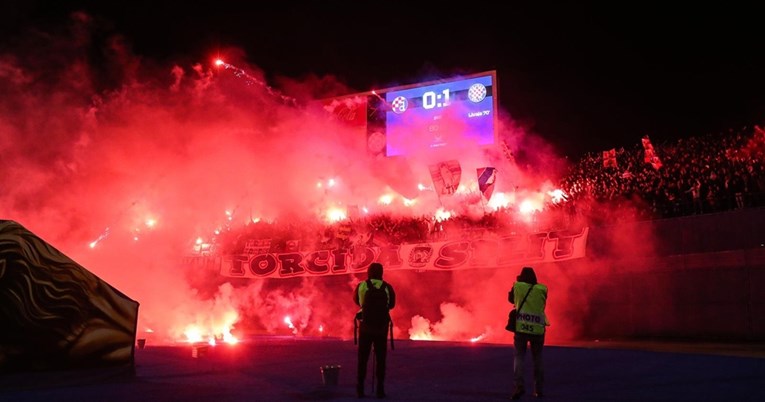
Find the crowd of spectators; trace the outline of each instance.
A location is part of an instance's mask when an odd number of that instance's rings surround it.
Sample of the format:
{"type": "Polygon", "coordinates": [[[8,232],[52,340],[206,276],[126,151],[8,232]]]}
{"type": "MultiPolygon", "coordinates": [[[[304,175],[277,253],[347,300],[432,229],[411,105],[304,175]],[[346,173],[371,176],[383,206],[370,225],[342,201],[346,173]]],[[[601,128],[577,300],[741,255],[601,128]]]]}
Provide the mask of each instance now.
{"type": "Polygon", "coordinates": [[[223,232],[216,242],[215,251],[225,254],[234,253],[282,252],[302,250],[318,250],[370,245],[402,244],[461,239],[480,238],[488,232],[507,234],[573,229],[587,225],[593,226],[618,224],[625,221],[655,219],[719,212],[765,205],[765,132],[758,127],[734,130],[651,145],[660,164],[648,163],[644,147],[638,140],[633,148],[614,150],[615,159],[606,161],[602,152],[585,154],[558,183],[566,195],[564,201],[548,202],[542,210],[522,214],[515,206],[487,213],[479,218],[457,215],[447,218],[394,216],[383,214],[360,217],[329,224],[316,220],[289,219],[289,223],[263,222],[252,223],[243,228],[223,232]]]}
{"type": "Polygon", "coordinates": [[[561,183],[561,188],[567,193],[573,209],[589,222],[596,224],[618,223],[626,219],[655,219],[718,212],[765,205],[765,168],[762,161],[765,151],[765,131],[745,127],[740,130],[731,130],[721,133],[683,139],[654,146],[655,152],[661,161],[661,166],[656,168],[650,163],[645,162],[644,151],[639,143],[633,148],[616,150],[616,163],[605,164],[602,154],[589,153],[575,164],[561,183]]]}

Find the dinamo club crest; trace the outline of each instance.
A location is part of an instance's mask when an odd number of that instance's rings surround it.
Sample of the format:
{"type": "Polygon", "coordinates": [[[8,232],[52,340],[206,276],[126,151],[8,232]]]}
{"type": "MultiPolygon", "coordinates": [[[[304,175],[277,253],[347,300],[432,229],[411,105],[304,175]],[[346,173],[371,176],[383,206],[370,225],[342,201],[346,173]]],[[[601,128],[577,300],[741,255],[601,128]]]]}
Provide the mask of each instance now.
{"type": "Polygon", "coordinates": [[[408,261],[410,266],[414,268],[422,268],[426,266],[430,260],[433,253],[433,249],[431,245],[427,244],[422,244],[414,247],[411,251],[409,255],[408,261]]]}

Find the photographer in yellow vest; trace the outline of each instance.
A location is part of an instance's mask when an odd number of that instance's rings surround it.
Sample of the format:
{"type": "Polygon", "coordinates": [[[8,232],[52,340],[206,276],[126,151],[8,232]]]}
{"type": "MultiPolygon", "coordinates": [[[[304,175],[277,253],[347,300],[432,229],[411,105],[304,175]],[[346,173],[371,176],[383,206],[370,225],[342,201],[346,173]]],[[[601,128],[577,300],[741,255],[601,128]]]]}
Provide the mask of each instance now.
{"type": "Polygon", "coordinates": [[[524,361],[528,345],[530,345],[533,363],[534,375],[534,395],[538,397],[543,396],[544,371],[542,358],[545,330],[549,323],[545,314],[545,310],[548,290],[544,284],[539,283],[532,267],[523,267],[508,296],[508,301],[514,305],[518,312],[514,338],[514,344],[515,354],[513,372],[514,383],[515,387],[511,398],[517,400],[525,393],[524,370],[524,361]]]}

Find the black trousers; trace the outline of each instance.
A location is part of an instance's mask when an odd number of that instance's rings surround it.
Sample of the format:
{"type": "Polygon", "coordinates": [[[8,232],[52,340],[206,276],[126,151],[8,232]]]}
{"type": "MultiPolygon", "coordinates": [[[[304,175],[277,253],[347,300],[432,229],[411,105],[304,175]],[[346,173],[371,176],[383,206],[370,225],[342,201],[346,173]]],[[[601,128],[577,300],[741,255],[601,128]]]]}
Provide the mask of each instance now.
{"type": "Polygon", "coordinates": [[[532,357],[534,378],[535,390],[541,392],[544,384],[544,370],[542,357],[544,345],[544,335],[535,335],[516,332],[514,336],[514,346],[515,350],[514,365],[514,382],[517,387],[524,387],[524,362],[527,349],[530,344],[532,357]]]}
{"type": "Polygon", "coordinates": [[[374,347],[376,365],[374,374],[376,378],[378,390],[382,390],[384,385],[386,366],[387,344],[387,329],[382,331],[366,331],[362,328],[359,333],[358,361],[357,378],[357,386],[362,388],[365,381],[369,358],[372,347],[374,347]]]}

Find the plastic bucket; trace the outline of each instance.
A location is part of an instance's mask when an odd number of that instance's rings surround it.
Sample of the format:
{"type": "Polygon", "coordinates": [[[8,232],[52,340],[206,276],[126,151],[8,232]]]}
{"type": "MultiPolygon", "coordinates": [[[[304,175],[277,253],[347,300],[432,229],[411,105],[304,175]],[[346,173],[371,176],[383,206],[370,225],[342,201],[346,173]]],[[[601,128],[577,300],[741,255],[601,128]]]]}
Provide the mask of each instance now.
{"type": "Polygon", "coordinates": [[[339,365],[328,365],[320,367],[322,378],[323,384],[326,386],[334,386],[338,385],[339,373],[341,366],[339,365]]]}

